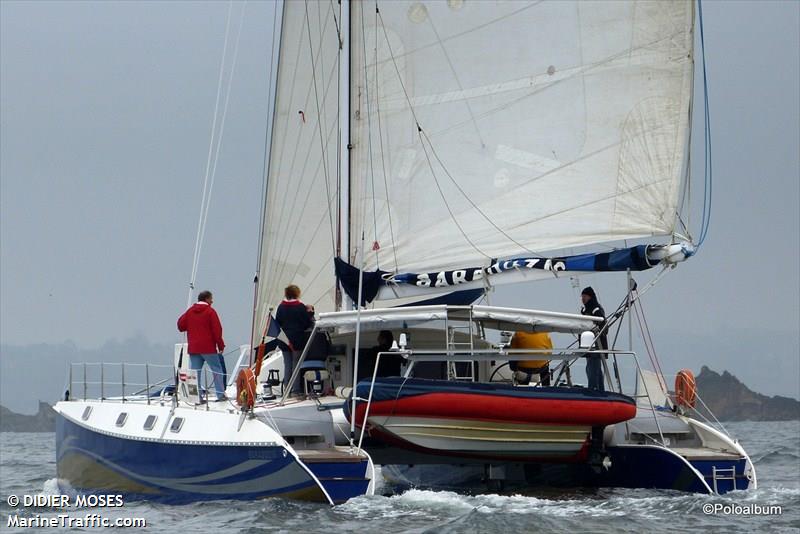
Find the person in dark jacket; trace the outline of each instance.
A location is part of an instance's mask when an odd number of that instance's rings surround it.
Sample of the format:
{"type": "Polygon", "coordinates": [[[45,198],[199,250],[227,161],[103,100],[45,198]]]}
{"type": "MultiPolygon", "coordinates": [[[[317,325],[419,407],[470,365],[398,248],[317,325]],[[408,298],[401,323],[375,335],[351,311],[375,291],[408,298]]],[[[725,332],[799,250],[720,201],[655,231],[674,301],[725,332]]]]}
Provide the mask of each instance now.
{"type": "MultiPolygon", "coordinates": [[[[604,310],[598,301],[593,288],[589,286],[583,289],[581,296],[583,306],[581,310],[582,315],[592,316],[602,318],[603,322],[597,323],[596,328],[599,334],[595,343],[595,348],[601,350],[608,350],[607,336],[605,330],[606,323],[604,310]]],[[[587,356],[586,370],[589,388],[604,391],[603,374],[602,363],[603,355],[596,354],[587,356]]]]}
{"type": "MultiPolygon", "coordinates": [[[[288,285],[284,292],[285,298],[277,308],[275,318],[288,339],[291,351],[283,351],[284,365],[283,389],[288,388],[288,383],[309,336],[309,330],[313,325],[313,307],[307,306],[300,301],[301,290],[297,285],[288,285]]],[[[296,380],[292,388],[292,394],[301,394],[301,380],[296,380]]]]}
{"type": "Polygon", "coordinates": [[[388,330],[382,330],[378,333],[377,340],[377,345],[367,349],[360,351],[361,355],[359,359],[358,380],[366,379],[371,380],[375,369],[378,353],[384,353],[381,357],[378,367],[376,377],[391,377],[400,376],[403,360],[402,356],[398,353],[386,354],[391,350],[394,340],[393,333],[388,330]]]}
{"type": "Polygon", "coordinates": [[[201,371],[205,362],[213,373],[213,380],[217,401],[226,401],[225,390],[225,372],[221,360],[225,345],[222,335],[222,327],[217,312],[212,308],[213,296],[210,291],[202,291],[198,296],[198,301],[193,305],[178,319],[177,325],[179,332],[187,332],[188,342],[188,350],[190,358],[190,369],[201,371]]]}

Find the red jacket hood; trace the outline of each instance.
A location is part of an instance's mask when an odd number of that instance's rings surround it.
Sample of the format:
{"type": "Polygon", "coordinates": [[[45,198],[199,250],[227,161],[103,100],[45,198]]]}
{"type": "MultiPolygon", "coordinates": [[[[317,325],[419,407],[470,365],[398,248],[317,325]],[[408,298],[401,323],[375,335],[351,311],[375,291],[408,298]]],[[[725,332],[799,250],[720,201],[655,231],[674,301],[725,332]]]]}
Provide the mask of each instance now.
{"type": "Polygon", "coordinates": [[[190,307],[188,311],[194,313],[202,313],[206,312],[211,309],[211,308],[210,304],[197,302],[190,307]]]}

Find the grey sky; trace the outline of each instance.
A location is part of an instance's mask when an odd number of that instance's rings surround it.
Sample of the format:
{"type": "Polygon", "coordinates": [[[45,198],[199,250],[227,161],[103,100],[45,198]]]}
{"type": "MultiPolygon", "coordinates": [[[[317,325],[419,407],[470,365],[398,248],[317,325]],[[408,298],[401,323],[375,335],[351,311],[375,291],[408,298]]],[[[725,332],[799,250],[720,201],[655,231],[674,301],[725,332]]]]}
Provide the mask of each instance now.
{"type": "MultiPolygon", "coordinates": [[[[3,344],[58,343],[71,339],[81,346],[92,347],[139,332],[157,343],[179,341],[174,322],[185,304],[228,5],[222,2],[1,2],[0,13],[0,335],[3,344]]],[[[800,395],[798,356],[800,321],[799,222],[800,147],[800,2],[705,2],[704,9],[714,148],[715,179],[711,233],[697,257],[679,267],[646,297],[645,306],[664,367],[710,365],[731,370],[751,386],[773,393],[800,395]]],[[[198,280],[201,287],[213,289],[229,345],[248,342],[259,210],[273,4],[269,2],[248,2],[198,280]]],[[[499,289],[492,297],[494,303],[575,311],[575,291],[566,282],[499,289]]],[[[624,290],[624,277],[593,276],[580,280],[597,288],[607,308],[613,308],[624,290]]],[[[702,171],[702,135],[695,129],[694,172],[702,171]]],[[[233,34],[241,3],[234,5],[233,34]]]]}

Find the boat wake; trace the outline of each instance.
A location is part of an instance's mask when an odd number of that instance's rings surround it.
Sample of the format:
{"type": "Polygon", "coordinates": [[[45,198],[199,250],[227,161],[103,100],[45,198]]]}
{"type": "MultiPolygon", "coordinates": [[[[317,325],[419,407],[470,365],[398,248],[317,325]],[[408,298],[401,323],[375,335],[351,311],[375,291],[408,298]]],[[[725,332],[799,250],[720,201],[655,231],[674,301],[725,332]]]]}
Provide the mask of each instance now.
{"type": "MultiPolygon", "coordinates": [[[[652,531],[653,525],[669,521],[669,525],[719,525],[718,517],[704,513],[704,505],[712,504],[733,505],[777,505],[788,511],[800,506],[800,488],[773,488],[750,491],[734,491],[722,496],[692,494],[662,490],[631,490],[625,489],[599,490],[591,494],[564,493],[545,496],[485,494],[479,495],[464,495],[449,491],[435,491],[412,489],[398,495],[355,498],[339,508],[339,512],[352,520],[395,519],[407,524],[433,520],[437,524],[414,531],[421,532],[435,531],[452,532],[468,530],[499,532],[506,528],[518,529],[522,526],[563,532],[594,525],[598,531],[639,530],[652,531]]],[[[750,516],[749,520],[764,520],[750,516]]]]}

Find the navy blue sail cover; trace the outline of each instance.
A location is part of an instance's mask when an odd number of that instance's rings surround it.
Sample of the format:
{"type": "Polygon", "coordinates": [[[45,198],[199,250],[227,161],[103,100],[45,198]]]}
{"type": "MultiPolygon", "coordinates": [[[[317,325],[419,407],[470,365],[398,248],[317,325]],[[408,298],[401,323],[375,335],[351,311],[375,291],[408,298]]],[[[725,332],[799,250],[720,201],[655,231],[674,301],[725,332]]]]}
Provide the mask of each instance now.
{"type": "MultiPolygon", "coordinates": [[[[374,299],[383,285],[401,284],[435,288],[451,286],[455,289],[459,284],[476,281],[491,276],[514,270],[536,269],[557,272],[581,271],[586,272],[631,271],[640,271],[648,269],[654,265],[649,262],[647,256],[648,245],[637,246],[600,253],[590,253],[571,256],[549,258],[537,257],[519,257],[501,260],[493,260],[488,267],[474,267],[427,273],[401,273],[395,274],[385,271],[364,271],[362,278],[362,306],[374,299]]],[[[359,278],[359,269],[336,257],[335,262],[337,276],[346,293],[353,301],[357,301],[359,278]]],[[[472,296],[473,290],[453,293],[455,300],[462,301],[472,296]]],[[[446,295],[444,303],[450,303],[446,295]]]]}

